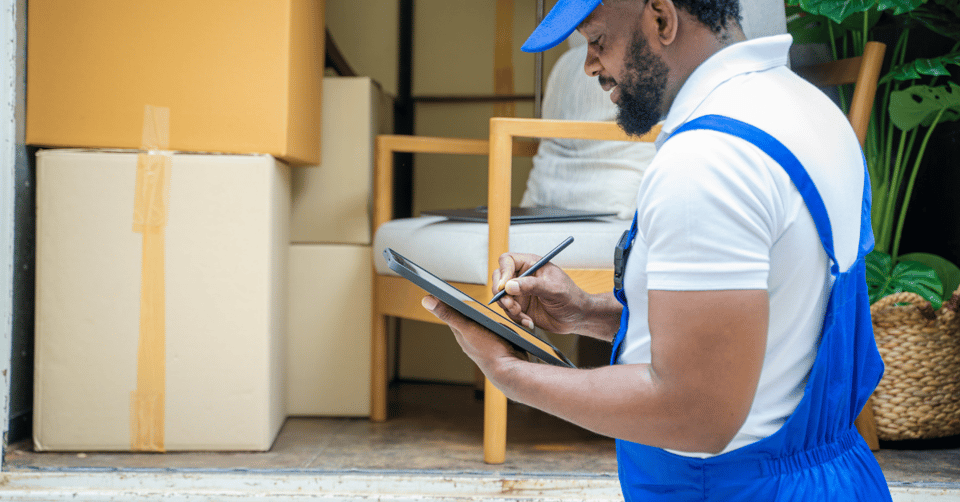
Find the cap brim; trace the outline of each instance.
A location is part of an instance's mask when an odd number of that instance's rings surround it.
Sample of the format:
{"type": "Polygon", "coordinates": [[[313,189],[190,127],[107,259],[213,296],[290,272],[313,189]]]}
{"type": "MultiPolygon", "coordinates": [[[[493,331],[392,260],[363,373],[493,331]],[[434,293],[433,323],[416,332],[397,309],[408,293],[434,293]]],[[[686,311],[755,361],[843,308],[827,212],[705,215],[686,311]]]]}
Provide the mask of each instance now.
{"type": "Polygon", "coordinates": [[[526,41],[522,47],[523,52],[539,52],[547,50],[557,45],[567,38],[603,0],[559,0],[526,41]]]}

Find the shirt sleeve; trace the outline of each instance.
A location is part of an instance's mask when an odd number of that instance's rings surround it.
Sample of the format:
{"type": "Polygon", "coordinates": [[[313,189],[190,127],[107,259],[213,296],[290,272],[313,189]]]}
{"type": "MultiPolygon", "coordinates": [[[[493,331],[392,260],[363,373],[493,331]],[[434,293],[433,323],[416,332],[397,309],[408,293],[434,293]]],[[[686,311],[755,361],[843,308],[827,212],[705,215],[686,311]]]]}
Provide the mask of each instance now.
{"type": "Polygon", "coordinates": [[[777,164],[764,153],[746,141],[713,131],[688,131],[673,137],[663,145],[643,181],[638,200],[638,239],[643,239],[648,251],[646,270],[649,290],[692,290],[767,289],[771,251],[783,213],[777,188],[770,169],[777,164]]]}

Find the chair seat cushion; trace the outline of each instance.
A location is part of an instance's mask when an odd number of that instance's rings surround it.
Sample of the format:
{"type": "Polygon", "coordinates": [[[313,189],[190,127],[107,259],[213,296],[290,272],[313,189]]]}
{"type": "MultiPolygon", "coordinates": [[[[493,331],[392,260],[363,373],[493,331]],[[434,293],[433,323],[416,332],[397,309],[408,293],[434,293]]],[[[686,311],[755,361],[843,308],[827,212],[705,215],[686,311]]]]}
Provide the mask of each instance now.
{"type": "MultiPolygon", "coordinates": [[[[443,279],[452,282],[487,284],[488,226],[482,223],[453,222],[445,218],[433,216],[393,220],[383,225],[377,230],[374,240],[374,257],[377,273],[381,275],[396,275],[387,265],[382,253],[388,247],[443,279]]],[[[510,226],[510,251],[544,255],[569,236],[573,236],[575,241],[551,261],[562,268],[581,269],[612,269],[615,246],[624,230],[629,229],[630,221],[614,218],[600,219],[576,222],[519,224],[510,226]]]]}

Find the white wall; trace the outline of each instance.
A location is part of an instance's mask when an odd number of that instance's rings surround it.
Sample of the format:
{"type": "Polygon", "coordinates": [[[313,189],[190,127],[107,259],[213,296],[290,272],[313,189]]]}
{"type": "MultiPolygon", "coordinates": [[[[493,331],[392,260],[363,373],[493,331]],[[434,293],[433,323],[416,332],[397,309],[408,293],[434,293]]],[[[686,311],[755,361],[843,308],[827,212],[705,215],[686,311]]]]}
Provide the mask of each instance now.
{"type": "Polygon", "coordinates": [[[32,401],[33,258],[35,224],[34,213],[34,183],[29,153],[24,143],[25,114],[26,0],[0,0],[0,105],[0,219],[0,371],[0,395],[3,441],[26,433],[30,423],[30,409],[32,401]]]}
{"type": "MultiPolygon", "coordinates": [[[[4,417],[0,430],[6,439],[9,412],[10,380],[10,352],[13,326],[14,234],[15,173],[17,145],[22,134],[22,100],[18,99],[18,90],[22,91],[18,71],[22,63],[21,46],[18,42],[23,36],[21,19],[26,0],[0,0],[0,88],[0,376],[0,417],[4,417]]],[[[3,451],[6,446],[4,438],[3,451]]]]}

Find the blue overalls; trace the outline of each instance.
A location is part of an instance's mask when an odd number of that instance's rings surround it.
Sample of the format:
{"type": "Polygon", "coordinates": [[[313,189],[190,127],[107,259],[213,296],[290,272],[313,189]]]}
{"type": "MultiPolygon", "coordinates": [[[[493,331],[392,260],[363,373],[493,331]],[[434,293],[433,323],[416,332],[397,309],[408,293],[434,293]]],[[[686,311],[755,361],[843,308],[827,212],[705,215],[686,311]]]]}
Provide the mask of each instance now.
{"type": "MultiPolygon", "coordinates": [[[[621,485],[626,501],[680,500],[819,501],[874,501],[891,500],[886,482],[875,458],[854,426],[854,421],[882,376],[883,365],[874,341],[865,280],[865,257],[874,245],[870,221],[871,196],[867,177],[864,185],[858,258],[848,271],[840,272],[834,252],[831,228],[825,207],[812,181],[796,157],[775,138],[755,127],[728,117],[709,115],[691,121],[678,128],[671,136],[694,129],[708,129],[734,135],[752,143],[765,152],[784,168],[799,191],[814,221],[824,248],[833,265],[831,271],[835,280],[827,305],[818,351],[800,402],[793,413],[776,433],[753,444],[713,457],[704,459],[680,456],[661,449],[617,439],[617,453],[621,485]]],[[[611,363],[615,365],[625,336],[629,313],[622,285],[618,284],[615,294],[624,307],[619,331],[615,339],[611,363]]],[[[637,231],[637,216],[625,240],[627,253],[637,231]]]]}

